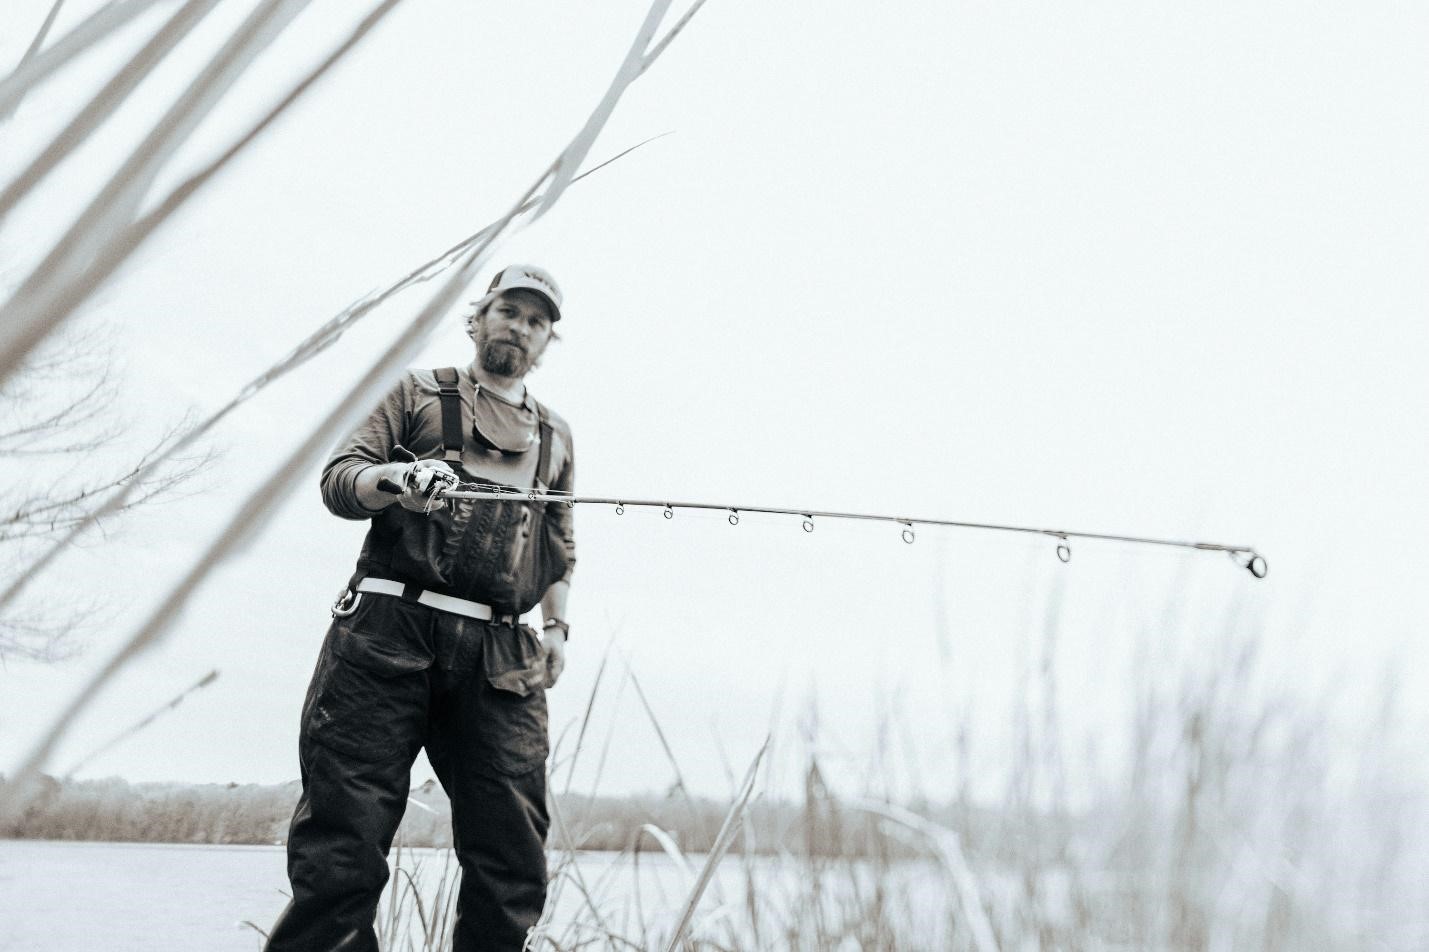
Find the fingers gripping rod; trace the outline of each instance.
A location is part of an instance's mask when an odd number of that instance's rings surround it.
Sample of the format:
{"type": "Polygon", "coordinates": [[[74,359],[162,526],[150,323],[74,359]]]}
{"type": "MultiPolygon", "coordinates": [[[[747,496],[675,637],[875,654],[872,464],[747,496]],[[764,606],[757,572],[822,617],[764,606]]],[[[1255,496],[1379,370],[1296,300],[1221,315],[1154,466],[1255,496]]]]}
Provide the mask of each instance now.
{"type": "Polygon", "coordinates": [[[1042,535],[1058,539],[1057,557],[1065,563],[1071,560],[1070,540],[1075,538],[1224,552],[1259,580],[1268,574],[1268,561],[1250,546],[1063,530],[929,518],[835,511],[827,511],[660,500],[637,500],[609,497],[582,496],[546,491],[484,486],[477,488],[461,485],[439,490],[438,496],[448,499],[473,500],[500,500],[519,495],[533,502],[558,503],[573,507],[578,504],[613,505],[617,514],[623,514],[626,507],[660,508],[667,520],[679,509],[728,512],[730,525],[738,525],[742,513],[757,513],[801,516],[804,531],[813,532],[816,518],[886,522],[902,525],[902,541],[911,544],[915,538],[914,526],[930,526],[1042,535]]]}

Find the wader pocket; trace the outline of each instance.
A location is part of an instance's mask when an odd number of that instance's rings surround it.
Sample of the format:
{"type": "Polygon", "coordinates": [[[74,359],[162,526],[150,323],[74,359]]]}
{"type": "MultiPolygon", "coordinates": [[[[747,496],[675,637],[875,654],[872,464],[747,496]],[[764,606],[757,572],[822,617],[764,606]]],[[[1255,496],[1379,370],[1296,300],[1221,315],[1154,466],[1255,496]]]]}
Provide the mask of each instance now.
{"type": "Polygon", "coordinates": [[[425,671],[433,661],[419,631],[426,609],[413,610],[394,599],[375,597],[386,603],[362,615],[356,625],[334,624],[329,630],[305,721],[306,732],[318,743],[366,762],[379,762],[401,757],[414,757],[421,742],[426,718],[428,689],[425,671]]]}
{"type": "Polygon", "coordinates": [[[501,773],[518,776],[543,766],[549,751],[547,707],[544,686],[546,671],[539,639],[531,628],[522,626],[518,628],[492,627],[488,629],[483,652],[484,674],[488,687],[481,734],[490,762],[501,773]]]}

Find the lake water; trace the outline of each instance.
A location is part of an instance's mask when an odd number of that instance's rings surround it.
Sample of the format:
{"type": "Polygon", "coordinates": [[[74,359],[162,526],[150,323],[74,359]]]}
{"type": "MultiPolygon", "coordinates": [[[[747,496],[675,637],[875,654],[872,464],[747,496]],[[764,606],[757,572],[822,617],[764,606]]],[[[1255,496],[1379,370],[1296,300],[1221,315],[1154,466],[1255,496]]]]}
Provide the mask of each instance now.
{"type": "MultiPolygon", "coordinates": [[[[253,952],[261,948],[261,937],[245,920],[266,931],[286,904],[285,854],[282,847],[103,843],[0,840],[0,952],[89,952],[253,952]]],[[[671,928],[703,857],[691,856],[685,868],[663,853],[640,853],[637,875],[628,855],[581,853],[577,865],[581,889],[571,876],[552,890],[554,919],[557,923],[580,917],[584,889],[598,905],[621,912],[623,934],[640,935],[640,925],[627,920],[633,907],[657,933],[671,928]],[[635,889],[642,894],[636,902],[629,902],[635,889]]],[[[426,907],[430,909],[449,855],[446,851],[406,850],[401,864],[415,873],[426,907]]],[[[745,887],[739,864],[727,858],[707,893],[701,909],[718,908],[722,895],[738,902],[745,887]]],[[[771,883],[791,883],[790,871],[780,871],[778,859],[761,857],[755,861],[771,883]]]]}
{"type": "Polygon", "coordinates": [[[0,841],[0,949],[4,952],[52,952],[99,949],[126,952],[144,950],[213,950],[217,952],[253,952],[261,946],[261,936],[241,922],[247,919],[266,929],[286,904],[285,854],[281,847],[0,841]]]}

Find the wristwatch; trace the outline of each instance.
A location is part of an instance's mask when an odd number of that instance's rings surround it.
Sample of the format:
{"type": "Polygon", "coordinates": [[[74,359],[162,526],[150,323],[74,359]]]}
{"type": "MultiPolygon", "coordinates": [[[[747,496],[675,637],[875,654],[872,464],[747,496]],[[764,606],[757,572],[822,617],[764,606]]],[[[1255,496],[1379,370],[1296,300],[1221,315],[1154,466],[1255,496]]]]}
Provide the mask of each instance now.
{"type": "Polygon", "coordinates": [[[569,640],[569,624],[560,618],[553,617],[545,620],[543,624],[543,630],[554,628],[558,628],[562,630],[564,640],[569,640]]]}

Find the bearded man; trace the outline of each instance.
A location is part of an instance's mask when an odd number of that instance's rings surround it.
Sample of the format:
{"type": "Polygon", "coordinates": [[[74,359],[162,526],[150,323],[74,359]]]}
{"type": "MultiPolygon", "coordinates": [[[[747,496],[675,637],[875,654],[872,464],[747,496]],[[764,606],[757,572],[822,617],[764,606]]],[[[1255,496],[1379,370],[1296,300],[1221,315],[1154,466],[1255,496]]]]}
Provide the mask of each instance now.
{"type": "Polygon", "coordinates": [[[406,806],[412,761],[423,747],[451,801],[454,844],[462,871],[453,947],[456,952],[520,948],[545,903],[547,815],[545,762],[549,749],[545,693],[563,672],[568,626],[564,620],[574,553],[571,507],[513,497],[509,500],[444,500],[438,491],[456,482],[572,493],[573,451],[569,426],[527,392],[523,380],[542,355],[561,316],[562,295],[549,273],[535,266],[514,265],[499,271],[467,320],[476,358],[468,367],[410,371],[326,463],[321,480],[323,503],[338,517],[371,521],[352,580],[336,606],[303,707],[299,740],[302,792],[290,829],[287,860],[293,899],[270,933],[268,952],[376,952],[374,913],[388,873],[387,855],[406,806]],[[539,605],[544,622],[542,637],[520,617],[539,605]]]}

